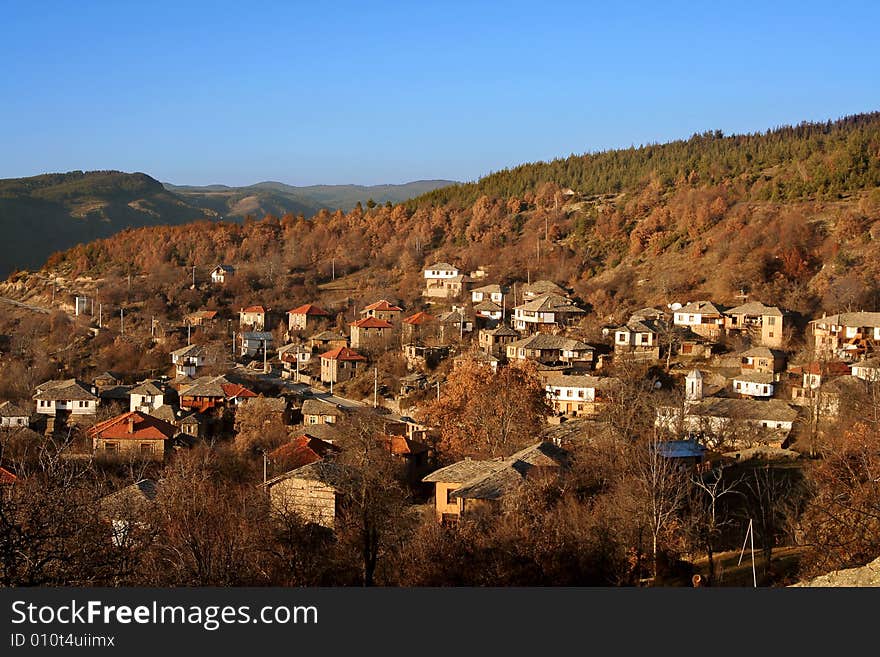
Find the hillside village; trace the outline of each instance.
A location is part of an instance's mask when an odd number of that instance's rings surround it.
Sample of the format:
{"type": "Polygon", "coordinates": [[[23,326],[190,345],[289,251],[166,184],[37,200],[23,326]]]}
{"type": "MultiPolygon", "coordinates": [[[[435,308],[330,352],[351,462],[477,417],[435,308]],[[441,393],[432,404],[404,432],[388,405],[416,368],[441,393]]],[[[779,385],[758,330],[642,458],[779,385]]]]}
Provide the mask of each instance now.
{"type": "MultiPolygon", "coordinates": [[[[91,367],[54,355],[57,377],[33,382],[26,398],[9,384],[0,405],[5,446],[0,463],[5,496],[25,486],[32,469],[20,455],[22,442],[56,445],[61,460],[112,472],[112,487],[100,499],[101,517],[116,529],[128,526],[157,505],[171,469],[188,454],[232,446],[240,460],[259,474],[248,484],[271,517],[289,516],[334,535],[351,523],[350,509],[370,507],[363,487],[395,488],[398,504],[380,510],[397,518],[430,517],[437,528],[412,531],[464,532],[467,525],[535,512],[527,497],[581,472],[611,434],[643,442],[627,480],[637,481],[644,469],[647,500],[663,495],[664,513],[645,518],[654,542],[642,543],[628,582],[664,581],[694,574],[697,555],[708,551],[709,565],[702,578],[724,583],[711,554],[741,543],[742,511],[726,508],[731,515],[688,547],[683,538],[696,491],[730,492],[738,484],[746,497],[744,469],[781,468],[790,473],[823,456],[823,450],[871,404],[880,376],[880,311],[804,317],[769,298],[685,299],[632,311],[618,323],[605,323],[574,292],[551,280],[497,278],[491,264],[467,271],[453,262],[424,260],[418,296],[385,294],[352,306],[352,299],[294,298],[285,306],[272,308],[256,297],[247,305],[203,308],[176,321],[97,307],[88,291],[59,293],[53,280],[51,301],[40,306],[34,297],[2,306],[24,331],[21,317],[37,314],[78,338],[64,348],[80,350],[91,367]],[[161,356],[148,371],[97,371],[88,350],[137,339],[138,348],[161,356]],[[656,485],[661,475],[682,488],[674,494],[656,485]],[[122,498],[138,503],[110,504],[122,498]]],[[[774,520],[759,529],[769,584],[786,575],[769,567],[773,547],[796,548],[805,533],[787,529],[774,506],[774,520]]],[[[193,287],[224,289],[242,275],[240,262],[191,271],[193,287]]],[[[15,330],[0,340],[0,358],[10,363],[27,350],[15,330]]],[[[367,542],[363,577],[373,582],[380,546],[367,542]]]]}

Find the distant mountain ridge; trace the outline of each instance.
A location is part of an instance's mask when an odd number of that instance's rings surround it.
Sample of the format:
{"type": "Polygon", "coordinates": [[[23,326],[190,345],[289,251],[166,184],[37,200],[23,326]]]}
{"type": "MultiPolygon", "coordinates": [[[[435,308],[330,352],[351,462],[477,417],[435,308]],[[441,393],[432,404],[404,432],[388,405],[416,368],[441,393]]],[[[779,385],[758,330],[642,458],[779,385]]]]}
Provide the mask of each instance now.
{"type": "Polygon", "coordinates": [[[4,278],[15,269],[32,269],[40,267],[52,253],[110,236],[125,229],[159,225],[176,225],[205,219],[239,221],[249,215],[259,219],[270,213],[280,217],[290,213],[311,217],[324,207],[350,209],[359,201],[365,202],[370,198],[379,203],[399,203],[451,183],[447,181],[420,181],[399,185],[360,186],[338,185],[295,187],[272,181],[240,188],[217,185],[190,187],[164,184],[144,173],[106,170],[50,173],[24,178],[0,179],[0,277],[4,278]]]}
{"type": "Polygon", "coordinates": [[[203,186],[189,186],[164,183],[165,188],[197,206],[213,210],[232,218],[242,218],[248,214],[260,217],[268,213],[279,215],[289,212],[296,214],[301,212],[308,216],[324,208],[331,210],[350,210],[359,202],[366,204],[370,199],[381,204],[389,202],[396,204],[458,182],[448,180],[419,180],[401,184],[389,184],[369,186],[359,185],[325,185],[295,186],[275,181],[265,181],[246,186],[236,187],[219,184],[203,186]]]}

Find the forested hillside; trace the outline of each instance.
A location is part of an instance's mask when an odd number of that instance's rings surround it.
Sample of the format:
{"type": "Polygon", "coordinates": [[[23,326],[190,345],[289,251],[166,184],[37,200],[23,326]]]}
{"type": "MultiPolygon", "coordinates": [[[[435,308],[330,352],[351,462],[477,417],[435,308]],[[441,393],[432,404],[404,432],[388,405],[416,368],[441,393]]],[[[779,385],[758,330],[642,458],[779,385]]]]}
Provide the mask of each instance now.
{"type": "Polygon", "coordinates": [[[744,137],[699,136],[685,142],[525,166],[452,191],[439,190],[410,204],[318,213],[310,220],[289,215],[240,224],[221,223],[133,230],[52,256],[46,267],[74,274],[166,272],[169,280],[193,264],[208,267],[220,261],[243,266],[249,273],[242,297],[290,299],[291,287],[305,285],[314,292],[318,283],[356,272],[359,290],[391,290],[403,300],[417,301],[422,283],[420,267],[435,259],[455,262],[465,270],[491,264],[493,279],[506,282],[548,277],[572,289],[604,321],[621,318],[631,307],[704,297],[731,303],[740,292],[809,315],[826,310],[880,307],[880,222],[880,113],[744,137]],[[485,193],[496,187],[517,192],[507,195],[485,193]],[[577,167],[576,162],[605,162],[605,166],[577,167]],[[558,171],[559,179],[545,180],[558,171]]]}

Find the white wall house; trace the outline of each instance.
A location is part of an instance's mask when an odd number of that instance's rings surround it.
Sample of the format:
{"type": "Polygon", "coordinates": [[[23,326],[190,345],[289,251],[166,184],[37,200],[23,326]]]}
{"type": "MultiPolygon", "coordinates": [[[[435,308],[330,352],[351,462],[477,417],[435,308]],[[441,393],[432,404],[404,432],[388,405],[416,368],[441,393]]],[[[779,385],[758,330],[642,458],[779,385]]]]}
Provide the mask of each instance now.
{"type": "Polygon", "coordinates": [[[853,364],[851,370],[853,376],[864,381],[873,382],[880,381],[880,359],[870,359],[853,364]]]}
{"type": "Polygon", "coordinates": [[[37,412],[46,415],[54,415],[59,411],[68,411],[74,415],[94,415],[100,399],[91,391],[90,387],[74,379],[67,380],[46,382],[37,387],[37,391],[34,397],[37,412]]]}
{"type": "Polygon", "coordinates": [[[234,275],[235,271],[234,267],[222,264],[216,266],[211,273],[211,278],[213,283],[218,283],[220,284],[225,283],[228,278],[234,275]]]}
{"type": "Polygon", "coordinates": [[[205,364],[206,356],[204,348],[198,345],[190,345],[171,352],[171,356],[172,362],[175,366],[176,376],[184,376],[195,377],[198,368],[205,364]]]}
{"type": "Polygon", "coordinates": [[[164,405],[164,390],[151,381],[145,381],[130,391],[130,411],[133,412],[137,411],[148,415],[164,405]]]}
{"type": "Polygon", "coordinates": [[[761,398],[769,398],[773,396],[774,392],[774,383],[772,374],[766,373],[755,372],[741,375],[734,377],[732,385],[734,392],[752,397],[761,398]]]}
{"type": "Polygon", "coordinates": [[[489,285],[473,289],[471,292],[471,298],[473,303],[479,303],[488,300],[500,305],[503,301],[504,297],[503,291],[500,285],[494,284],[496,285],[489,285]]]}
{"type": "Polygon", "coordinates": [[[0,403],[0,427],[23,427],[29,425],[30,413],[24,409],[17,406],[11,402],[8,401],[0,403]]]}

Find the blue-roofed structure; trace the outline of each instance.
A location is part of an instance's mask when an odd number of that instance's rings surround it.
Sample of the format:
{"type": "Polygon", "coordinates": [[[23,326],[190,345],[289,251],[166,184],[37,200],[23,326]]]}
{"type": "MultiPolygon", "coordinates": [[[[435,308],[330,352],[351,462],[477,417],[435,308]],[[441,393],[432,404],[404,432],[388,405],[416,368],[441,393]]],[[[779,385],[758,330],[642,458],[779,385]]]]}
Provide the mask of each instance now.
{"type": "Polygon", "coordinates": [[[696,463],[702,461],[706,451],[705,447],[701,445],[695,440],[673,440],[669,441],[662,441],[657,444],[657,448],[660,454],[666,458],[681,459],[695,459],[696,463]]]}

